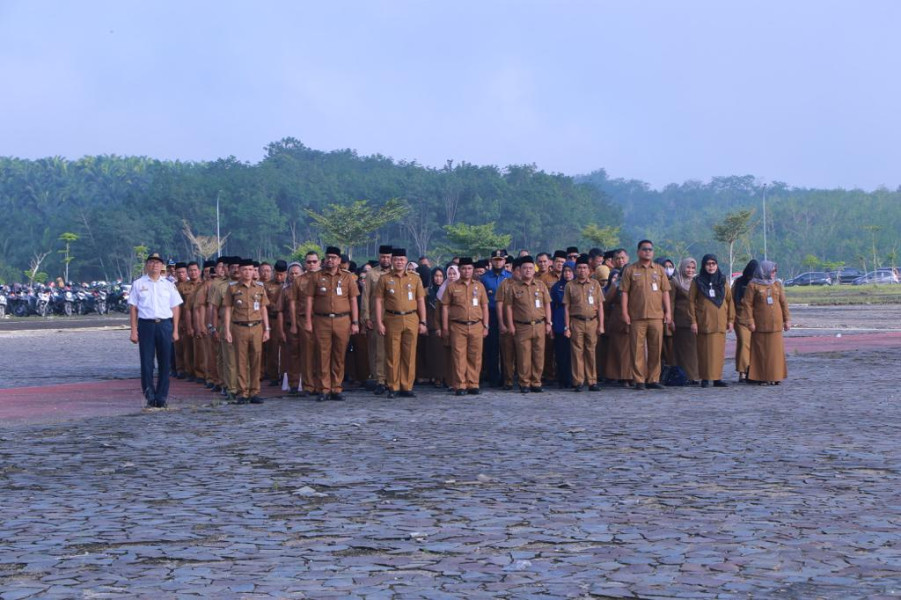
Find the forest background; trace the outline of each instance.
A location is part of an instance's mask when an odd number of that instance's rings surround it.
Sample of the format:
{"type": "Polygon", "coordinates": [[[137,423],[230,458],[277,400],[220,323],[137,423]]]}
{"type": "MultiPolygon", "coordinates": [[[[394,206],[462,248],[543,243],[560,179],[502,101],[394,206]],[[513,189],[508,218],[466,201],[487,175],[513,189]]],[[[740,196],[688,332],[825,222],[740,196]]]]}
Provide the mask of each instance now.
{"type": "Polygon", "coordinates": [[[345,242],[344,247],[357,262],[374,257],[379,243],[390,243],[408,248],[408,256],[426,254],[441,262],[454,254],[484,255],[498,243],[511,250],[550,251],[576,244],[580,249],[626,247],[632,257],[635,243],[644,237],[655,241],[658,255],[674,259],[714,252],[728,265],[729,246],[714,230],[730,216],[745,216],[746,226],[732,244],[736,270],[750,258],[764,255],[763,207],[765,195],[767,257],[778,262],[783,278],[802,271],[849,266],[863,269],[898,264],[898,233],[901,229],[901,190],[815,189],[794,187],[782,182],[763,182],[750,175],[715,177],[706,182],[692,180],[655,189],[643,181],[610,178],[603,168],[581,177],[546,172],[533,165],[492,166],[450,161],[440,169],[378,155],[362,156],[351,150],[324,152],[309,148],[295,138],[286,138],[268,145],[263,159],[256,165],[229,157],[210,162],[163,161],[145,157],[87,156],[77,160],[0,158],[0,283],[57,277],[69,269],[70,281],[130,279],[148,248],[183,261],[215,253],[215,246],[199,250],[196,240],[215,239],[219,204],[219,233],[225,241],[220,253],[266,260],[296,256],[310,247],[345,242]],[[377,227],[380,213],[389,222],[377,227]]]}

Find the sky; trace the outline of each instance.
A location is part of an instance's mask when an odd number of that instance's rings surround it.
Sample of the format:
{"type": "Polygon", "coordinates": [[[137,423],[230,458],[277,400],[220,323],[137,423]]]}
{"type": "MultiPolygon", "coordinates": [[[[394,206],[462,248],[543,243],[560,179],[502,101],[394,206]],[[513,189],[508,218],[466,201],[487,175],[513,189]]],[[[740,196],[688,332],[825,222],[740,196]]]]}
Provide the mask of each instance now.
{"type": "Polygon", "coordinates": [[[641,179],[656,187],[687,180],[747,174],[800,187],[895,188],[901,185],[901,122],[897,100],[901,94],[901,3],[894,0],[576,1],[559,0],[349,1],[91,1],[0,0],[0,155],[30,158],[111,154],[197,161],[232,156],[255,164],[264,157],[266,144],[290,136],[317,150],[351,149],[437,167],[450,160],[493,165],[534,164],[547,171],[576,175],[604,168],[611,178],[641,179]]]}

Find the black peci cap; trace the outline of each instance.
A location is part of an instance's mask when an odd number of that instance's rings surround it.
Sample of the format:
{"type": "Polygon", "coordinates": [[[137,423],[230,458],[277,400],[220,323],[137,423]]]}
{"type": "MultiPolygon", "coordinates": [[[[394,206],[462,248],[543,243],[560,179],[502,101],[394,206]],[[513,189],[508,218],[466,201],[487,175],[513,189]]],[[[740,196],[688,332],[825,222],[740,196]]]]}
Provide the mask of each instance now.
{"type": "Polygon", "coordinates": [[[288,268],[287,264],[285,260],[277,260],[274,266],[274,270],[277,272],[287,272],[288,268]]]}
{"type": "Polygon", "coordinates": [[[474,263],[472,258],[470,257],[460,257],[459,261],[458,266],[470,265],[471,267],[474,263]]]}
{"type": "Polygon", "coordinates": [[[381,254],[391,254],[394,248],[390,245],[380,245],[379,248],[378,253],[381,254]]]}
{"type": "Polygon", "coordinates": [[[402,248],[392,248],[391,253],[393,258],[394,257],[405,257],[407,256],[406,249],[402,248]]]}

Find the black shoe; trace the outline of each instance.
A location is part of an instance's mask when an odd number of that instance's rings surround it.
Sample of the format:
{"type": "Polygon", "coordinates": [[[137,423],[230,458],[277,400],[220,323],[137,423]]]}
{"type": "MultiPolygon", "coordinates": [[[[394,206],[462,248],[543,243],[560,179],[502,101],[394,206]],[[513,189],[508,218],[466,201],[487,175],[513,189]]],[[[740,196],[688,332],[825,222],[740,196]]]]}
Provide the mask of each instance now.
{"type": "Polygon", "coordinates": [[[328,395],[323,393],[322,394],[318,394],[315,399],[316,402],[324,402],[328,400],[328,395]]]}
{"type": "Polygon", "coordinates": [[[310,394],[311,393],[306,390],[299,390],[297,394],[298,397],[305,398],[309,396],[310,394]]]}
{"type": "Polygon", "coordinates": [[[573,391],[577,393],[583,391],[583,387],[581,384],[573,387],[573,391]]]}
{"type": "MultiPolygon", "coordinates": [[[[375,387],[374,394],[377,395],[381,395],[385,393],[387,389],[387,391],[391,392],[392,391],[388,390],[384,384],[379,384],[375,387]]],[[[395,397],[393,396],[388,396],[391,397],[395,397]]]]}
{"type": "Polygon", "coordinates": [[[652,383],[650,383],[646,384],[647,389],[664,389],[664,386],[656,382],[652,383]]]}
{"type": "Polygon", "coordinates": [[[401,390],[398,394],[402,397],[408,397],[406,398],[416,397],[416,393],[410,390],[401,390]]]}
{"type": "Polygon", "coordinates": [[[229,402],[234,402],[238,399],[236,397],[233,393],[225,391],[224,392],[224,396],[226,401],[229,402]]]}
{"type": "Polygon", "coordinates": [[[480,393],[481,393],[479,388],[471,388],[467,390],[467,394],[472,395],[480,395],[480,393]]]}
{"type": "Polygon", "coordinates": [[[466,393],[466,391],[462,389],[458,389],[453,393],[457,396],[464,396],[466,393]]]}
{"type": "Polygon", "coordinates": [[[277,380],[270,380],[269,385],[271,387],[275,387],[280,385],[280,382],[277,380]]]}
{"type": "Polygon", "coordinates": [[[504,385],[502,389],[505,391],[511,391],[513,388],[513,386],[511,385],[504,385]]]}
{"type": "Polygon", "coordinates": [[[264,400],[258,396],[254,396],[249,399],[249,403],[252,404],[263,404],[264,400]]]}
{"type": "Polygon", "coordinates": [[[721,380],[714,380],[713,382],[713,386],[716,387],[728,387],[727,383],[721,380]]]}
{"type": "Polygon", "coordinates": [[[182,373],[177,373],[173,376],[177,379],[185,379],[186,376],[185,373],[181,372],[182,373]]]}
{"type": "Polygon", "coordinates": [[[596,384],[593,384],[588,387],[588,391],[595,392],[600,391],[601,389],[600,385],[596,384]]]}
{"type": "Polygon", "coordinates": [[[544,390],[542,386],[531,386],[529,390],[533,393],[540,393],[544,392],[544,390]]]}
{"type": "Polygon", "coordinates": [[[387,397],[388,399],[392,399],[396,398],[397,394],[395,391],[388,389],[387,392],[387,397]]]}
{"type": "Polygon", "coordinates": [[[236,403],[239,405],[243,405],[248,404],[250,403],[250,399],[245,397],[238,397],[236,403]]]}
{"type": "Polygon", "coordinates": [[[345,399],[343,393],[339,392],[335,392],[331,394],[331,400],[336,401],[344,401],[345,399]]]}
{"type": "Polygon", "coordinates": [[[218,385],[213,385],[213,387],[211,388],[213,392],[218,393],[222,391],[222,387],[218,385]]]}
{"type": "Polygon", "coordinates": [[[636,390],[640,390],[642,391],[646,389],[646,387],[644,383],[635,383],[633,389],[636,390]]]}
{"type": "Polygon", "coordinates": [[[701,380],[700,385],[701,388],[705,388],[709,387],[709,381],[707,380],[701,380]]]}
{"type": "Polygon", "coordinates": [[[212,383],[206,383],[205,386],[206,389],[213,390],[215,389],[215,385],[212,383]]]}
{"type": "Polygon", "coordinates": [[[520,392],[524,394],[528,393],[530,392],[530,388],[525,386],[521,386],[520,388],[520,392]]]}

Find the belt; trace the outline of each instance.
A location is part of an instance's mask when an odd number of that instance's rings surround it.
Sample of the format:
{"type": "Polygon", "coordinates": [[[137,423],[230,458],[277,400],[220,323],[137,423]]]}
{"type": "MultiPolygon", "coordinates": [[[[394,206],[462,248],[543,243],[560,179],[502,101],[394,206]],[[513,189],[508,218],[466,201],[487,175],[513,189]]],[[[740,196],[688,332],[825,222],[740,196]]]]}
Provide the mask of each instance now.
{"type": "Polygon", "coordinates": [[[597,319],[597,315],[593,315],[589,317],[585,317],[576,315],[570,315],[571,318],[584,321],[592,321],[596,319],[597,319]]]}
{"type": "Polygon", "coordinates": [[[348,316],[352,313],[349,312],[345,312],[341,313],[314,313],[314,315],[319,317],[336,318],[348,316]]]}
{"type": "Polygon", "coordinates": [[[451,322],[470,326],[481,322],[480,320],[468,321],[456,320],[454,320],[451,322]]]}
{"type": "Polygon", "coordinates": [[[417,312],[416,310],[406,311],[399,311],[387,310],[386,308],[385,312],[393,315],[402,316],[408,315],[417,312]]]}
{"type": "Polygon", "coordinates": [[[533,325],[542,323],[546,322],[544,318],[541,319],[529,321],[524,321],[514,320],[514,323],[524,325],[533,325]]]}
{"type": "Polygon", "coordinates": [[[170,321],[172,320],[172,318],[162,319],[142,319],[138,318],[139,322],[147,322],[158,323],[170,321]]]}
{"type": "Polygon", "coordinates": [[[254,327],[261,324],[262,322],[263,321],[241,322],[234,321],[233,320],[232,325],[236,325],[246,327],[254,327]]]}

